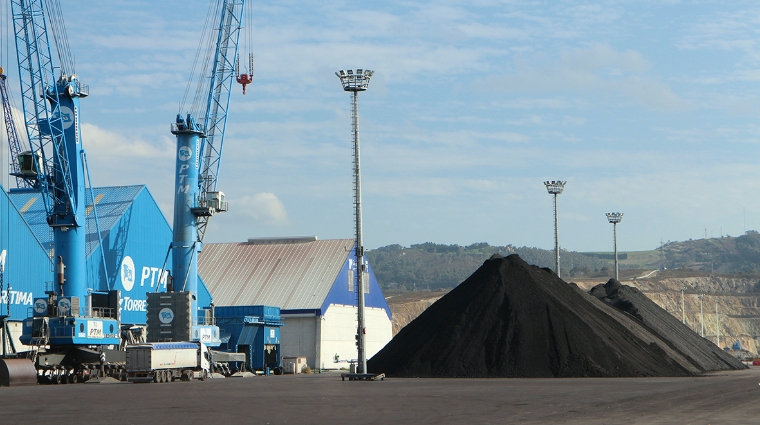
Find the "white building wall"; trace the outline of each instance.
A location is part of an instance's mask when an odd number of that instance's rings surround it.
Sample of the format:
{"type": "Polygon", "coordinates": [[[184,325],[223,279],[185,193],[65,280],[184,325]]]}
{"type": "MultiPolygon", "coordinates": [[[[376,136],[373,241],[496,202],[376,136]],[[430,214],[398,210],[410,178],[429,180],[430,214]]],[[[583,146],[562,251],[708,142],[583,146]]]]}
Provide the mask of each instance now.
{"type": "MultiPolygon", "coordinates": [[[[357,308],[353,306],[331,304],[328,308],[321,320],[321,338],[320,349],[321,367],[329,369],[335,368],[348,367],[348,363],[344,362],[335,363],[334,358],[337,353],[340,360],[355,360],[358,356],[355,341],[355,337],[357,326],[357,308]]],[[[386,345],[392,338],[392,323],[384,309],[365,307],[366,347],[366,358],[370,358],[386,345]]]]}
{"type": "Polygon", "coordinates": [[[286,357],[306,356],[309,367],[314,368],[317,350],[316,346],[318,339],[316,338],[317,332],[317,317],[289,317],[286,315],[281,315],[284,325],[280,330],[281,342],[281,356],[286,357]]]}

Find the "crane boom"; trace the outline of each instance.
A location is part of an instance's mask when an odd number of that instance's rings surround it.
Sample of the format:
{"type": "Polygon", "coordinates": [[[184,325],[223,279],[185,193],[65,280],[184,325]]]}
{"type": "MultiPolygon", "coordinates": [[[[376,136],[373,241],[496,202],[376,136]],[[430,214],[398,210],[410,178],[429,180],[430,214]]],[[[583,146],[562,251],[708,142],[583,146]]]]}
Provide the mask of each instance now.
{"type": "Polygon", "coordinates": [[[0,67],[0,96],[2,99],[4,123],[9,143],[9,147],[11,158],[11,174],[16,176],[16,184],[18,188],[22,188],[31,187],[28,181],[19,176],[20,171],[18,161],[18,156],[22,151],[21,143],[12,114],[11,104],[6,82],[7,78],[3,71],[3,67],[0,67]]]}
{"type": "MultiPolygon", "coordinates": [[[[211,194],[216,192],[221,160],[232,85],[236,81],[235,76],[238,46],[244,6],[244,0],[238,1],[225,1],[220,19],[212,70],[210,87],[206,104],[204,121],[206,137],[201,140],[201,146],[199,151],[203,153],[203,159],[200,170],[199,181],[200,186],[199,201],[199,207],[205,207],[210,202],[216,205],[210,205],[220,211],[227,210],[220,207],[211,194]]],[[[199,215],[197,222],[198,240],[202,242],[210,215],[199,215]]]]}

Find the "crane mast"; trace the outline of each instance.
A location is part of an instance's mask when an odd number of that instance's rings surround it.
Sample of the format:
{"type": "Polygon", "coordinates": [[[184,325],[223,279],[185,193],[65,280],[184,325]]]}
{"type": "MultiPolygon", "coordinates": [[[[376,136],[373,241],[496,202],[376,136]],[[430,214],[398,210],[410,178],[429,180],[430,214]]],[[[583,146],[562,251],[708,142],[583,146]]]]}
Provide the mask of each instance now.
{"type": "Polygon", "coordinates": [[[13,175],[22,178],[41,193],[49,225],[53,228],[55,254],[66,269],[65,280],[57,280],[59,294],[84,298],[87,294],[86,271],[85,184],[79,121],[80,99],[88,95],[88,87],[80,83],[76,75],[72,73],[73,63],[65,61],[71,57],[65,45],[65,33],[61,26],[57,27],[53,18],[53,35],[58,43],[58,55],[63,59],[58,76],[53,61],[47,26],[46,12],[43,0],[11,0],[14,29],[25,124],[31,150],[19,153],[19,172],[13,175]]]}
{"type": "MultiPolygon", "coordinates": [[[[193,114],[189,113],[184,117],[179,113],[170,130],[177,138],[177,151],[175,173],[175,191],[172,254],[172,273],[175,287],[182,291],[197,293],[198,280],[197,273],[197,256],[201,249],[209,218],[218,212],[227,211],[227,205],[222,192],[216,191],[231,91],[235,78],[237,52],[245,1],[241,0],[222,0],[214,47],[210,75],[201,75],[202,84],[208,84],[208,94],[200,106],[202,121],[198,122],[193,114]]],[[[198,325],[197,304],[193,296],[192,307],[192,325],[198,325]]]]}

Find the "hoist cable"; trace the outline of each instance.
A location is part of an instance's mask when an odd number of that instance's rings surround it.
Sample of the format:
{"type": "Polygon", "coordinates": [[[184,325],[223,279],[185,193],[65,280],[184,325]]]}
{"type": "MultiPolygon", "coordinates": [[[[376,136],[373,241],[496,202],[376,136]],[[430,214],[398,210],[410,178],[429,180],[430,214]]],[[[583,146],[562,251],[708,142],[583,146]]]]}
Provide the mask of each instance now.
{"type": "MultiPolygon", "coordinates": [[[[209,30],[213,24],[211,22],[213,21],[215,5],[219,1],[212,1],[209,2],[209,9],[208,9],[200,39],[191,70],[190,76],[188,79],[182,101],[180,104],[178,113],[189,112],[185,108],[191,88],[195,82],[196,70],[202,54],[207,36],[209,30]]],[[[201,71],[198,78],[202,80],[204,75],[201,71]]]]}

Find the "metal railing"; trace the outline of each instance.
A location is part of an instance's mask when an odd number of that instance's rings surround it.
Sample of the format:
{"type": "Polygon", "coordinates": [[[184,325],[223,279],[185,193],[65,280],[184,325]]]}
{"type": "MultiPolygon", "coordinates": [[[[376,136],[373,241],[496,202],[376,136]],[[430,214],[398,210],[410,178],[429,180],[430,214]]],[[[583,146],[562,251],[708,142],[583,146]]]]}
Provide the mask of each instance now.
{"type": "Polygon", "coordinates": [[[91,310],[91,317],[108,318],[115,318],[115,309],[106,307],[93,307],[91,310]]]}

